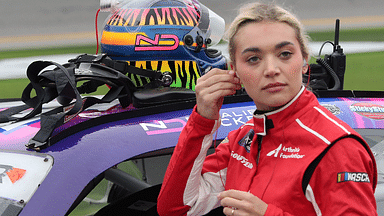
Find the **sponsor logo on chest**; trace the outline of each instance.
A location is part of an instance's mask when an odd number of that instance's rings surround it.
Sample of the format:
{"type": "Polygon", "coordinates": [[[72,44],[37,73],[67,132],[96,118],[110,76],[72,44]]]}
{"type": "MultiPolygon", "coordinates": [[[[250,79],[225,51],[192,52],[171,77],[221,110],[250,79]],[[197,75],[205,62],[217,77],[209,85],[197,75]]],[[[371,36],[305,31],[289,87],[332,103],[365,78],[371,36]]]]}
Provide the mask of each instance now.
{"type": "Polygon", "coordinates": [[[268,153],[267,152],[267,156],[272,157],[280,158],[285,159],[300,159],[306,156],[301,154],[300,153],[300,148],[296,147],[286,147],[281,144],[276,148],[268,153]]]}
{"type": "Polygon", "coordinates": [[[239,154],[234,152],[233,150],[231,153],[231,157],[235,159],[245,166],[246,167],[250,169],[254,168],[253,167],[253,164],[250,162],[249,162],[247,158],[239,154]]]}

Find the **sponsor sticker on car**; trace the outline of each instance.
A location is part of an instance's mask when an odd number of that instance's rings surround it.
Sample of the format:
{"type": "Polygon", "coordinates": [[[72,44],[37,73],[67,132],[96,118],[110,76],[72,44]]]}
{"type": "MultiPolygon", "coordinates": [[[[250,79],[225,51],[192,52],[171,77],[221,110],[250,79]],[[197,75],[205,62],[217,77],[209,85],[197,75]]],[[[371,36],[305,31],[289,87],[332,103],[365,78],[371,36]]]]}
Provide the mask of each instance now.
{"type": "Polygon", "coordinates": [[[372,119],[377,120],[383,120],[384,118],[384,107],[380,105],[376,104],[369,103],[363,102],[359,102],[351,105],[350,108],[351,111],[357,113],[362,116],[372,119]]]}
{"type": "Polygon", "coordinates": [[[27,203],[30,199],[39,186],[43,181],[51,169],[53,165],[53,159],[51,156],[44,154],[32,154],[24,153],[8,152],[0,151],[0,197],[11,200],[19,201],[25,203],[27,203]]]}

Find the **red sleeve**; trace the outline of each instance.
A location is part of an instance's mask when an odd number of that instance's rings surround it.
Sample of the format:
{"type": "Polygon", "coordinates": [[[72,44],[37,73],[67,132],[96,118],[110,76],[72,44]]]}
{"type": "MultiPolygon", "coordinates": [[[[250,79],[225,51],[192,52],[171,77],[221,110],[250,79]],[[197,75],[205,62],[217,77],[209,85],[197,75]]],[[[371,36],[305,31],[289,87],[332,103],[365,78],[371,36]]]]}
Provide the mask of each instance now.
{"type": "Polygon", "coordinates": [[[219,125],[218,121],[206,119],[198,114],[195,107],[186,125],[182,131],[167,169],[158,199],[157,206],[159,215],[186,215],[191,206],[186,205],[197,196],[201,174],[202,167],[207,151],[212,144],[212,134],[216,128],[215,125],[219,125]],[[186,191],[186,188],[196,188],[196,191],[186,191]]]}
{"type": "MultiPolygon", "coordinates": [[[[377,173],[375,166],[375,162],[368,153],[364,146],[356,140],[352,138],[345,138],[334,144],[320,162],[315,170],[309,183],[310,188],[313,192],[311,200],[315,208],[319,212],[324,216],[333,215],[377,215],[376,208],[376,203],[374,195],[374,184],[377,173]]],[[[307,192],[307,199],[309,195],[307,192]]]]}

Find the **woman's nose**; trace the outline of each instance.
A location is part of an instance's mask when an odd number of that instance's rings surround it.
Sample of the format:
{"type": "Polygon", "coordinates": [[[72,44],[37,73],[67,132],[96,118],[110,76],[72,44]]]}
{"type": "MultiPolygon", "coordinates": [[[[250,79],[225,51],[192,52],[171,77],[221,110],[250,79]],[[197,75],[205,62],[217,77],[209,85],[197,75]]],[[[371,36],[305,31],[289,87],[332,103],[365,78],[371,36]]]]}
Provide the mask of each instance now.
{"type": "Polygon", "coordinates": [[[264,74],[267,77],[272,77],[280,73],[280,70],[277,63],[274,59],[266,59],[264,63],[265,63],[264,74]]]}

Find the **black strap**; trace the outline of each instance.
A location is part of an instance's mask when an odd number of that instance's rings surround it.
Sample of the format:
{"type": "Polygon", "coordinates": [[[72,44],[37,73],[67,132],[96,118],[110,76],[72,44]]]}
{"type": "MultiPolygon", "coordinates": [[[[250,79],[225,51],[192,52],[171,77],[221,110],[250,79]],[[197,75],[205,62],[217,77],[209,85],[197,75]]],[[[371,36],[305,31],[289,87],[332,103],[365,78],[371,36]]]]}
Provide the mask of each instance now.
{"type": "Polygon", "coordinates": [[[169,86],[173,82],[166,79],[173,78],[167,73],[162,73],[161,71],[157,71],[146,69],[140,68],[133,66],[129,65],[126,61],[112,60],[108,56],[104,54],[96,55],[90,55],[84,54],[78,56],[74,59],[68,61],[76,64],[81,63],[100,63],[106,66],[114,69],[126,75],[128,73],[140,76],[149,78],[158,85],[153,87],[154,83],[151,84],[150,88],[159,87],[160,85],[169,86]],[[159,83],[155,81],[162,81],[159,83]]]}
{"type": "Polygon", "coordinates": [[[41,113],[40,131],[30,140],[26,147],[31,149],[40,150],[51,145],[50,139],[54,130],[74,117],[82,111],[95,104],[100,103],[108,103],[118,98],[122,107],[127,107],[132,101],[132,92],[138,90],[126,73],[130,73],[150,78],[153,81],[146,85],[154,88],[159,87],[165,76],[162,72],[143,69],[131,66],[126,62],[113,60],[104,55],[93,56],[93,55],[79,55],[75,60],[69,60],[68,64],[61,65],[54,62],[46,61],[38,61],[31,63],[27,69],[27,76],[30,82],[24,90],[22,96],[22,100],[25,104],[20,106],[9,108],[0,112],[0,123],[12,121],[19,121],[31,118],[41,113]],[[95,91],[99,86],[108,83],[111,87],[108,93],[101,99],[90,97],[82,98],[80,93],[90,93],[95,91]],[[51,101],[56,98],[63,106],[59,107],[42,114],[42,105],[51,101]],[[18,118],[12,116],[32,107],[32,111],[22,117],[18,118]],[[89,80],[86,84],[77,88],[76,82],[82,80],[89,80]],[[56,66],[56,69],[43,71],[47,66],[56,66]],[[34,89],[37,95],[31,99],[31,93],[34,89]],[[74,103],[69,103],[74,99],[74,103]]]}
{"type": "Polygon", "coordinates": [[[76,83],[74,73],[69,73],[67,69],[61,65],[54,62],[46,61],[36,61],[29,66],[27,70],[27,75],[31,82],[32,86],[35,90],[39,99],[37,104],[35,104],[34,110],[38,110],[40,114],[42,109],[42,105],[44,101],[45,92],[39,82],[40,77],[38,77],[39,73],[45,68],[52,65],[56,66],[60,71],[60,73],[52,73],[51,79],[55,80],[56,88],[58,95],[62,95],[69,96],[75,98],[75,102],[65,109],[61,110],[58,108],[41,115],[40,129],[38,133],[30,140],[26,147],[35,149],[47,144],[49,142],[49,138],[54,129],[61,123],[63,122],[65,116],[73,115],[79,113],[82,109],[83,105],[81,96],[76,87],[76,83]]]}
{"type": "Polygon", "coordinates": [[[12,117],[13,115],[21,112],[27,109],[32,108],[28,105],[26,104],[18,106],[9,108],[1,112],[0,113],[0,123],[6,123],[4,122],[14,121],[18,119],[19,118],[13,117],[12,117]]]}
{"type": "MultiPolygon", "coordinates": [[[[64,67],[58,67],[66,73],[66,77],[57,75],[54,72],[44,75],[48,77],[54,75],[54,80],[58,79],[63,80],[67,77],[70,85],[63,85],[66,81],[60,82],[56,82],[56,85],[60,85],[65,95],[71,97],[74,93],[76,101],[73,103],[65,107],[59,107],[41,115],[41,127],[37,134],[32,138],[26,146],[38,151],[51,145],[50,140],[52,134],[55,129],[73,118],[82,111],[95,104],[105,103],[109,103],[118,98],[123,108],[126,107],[131,103],[131,94],[130,92],[133,87],[133,83],[131,83],[130,79],[124,75],[120,75],[120,73],[116,71],[108,71],[109,68],[105,68],[105,66],[97,65],[93,65],[97,68],[92,68],[96,71],[100,72],[100,70],[106,73],[103,81],[111,84],[111,88],[105,96],[101,99],[94,97],[86,97],[82,99],[76,87],[74,76],[75,72],[71,75],[64,67]],[[67,89],[71,86],[71,89],[67,89]],[[56,77],[60,76],[60,78],[56,77]]],[[[82,79],[92,79],[96,77],[83,76],[82,79]]],[[[60,91],[59,96],[62,95],[60,91]]]]}
{"type": "Polygon", "coordinates": [[[333,146],[339,141],[346,138],[351,138],[355,139],[361,143],[368,152],[369,150],[367,146],[363,144],[365,142],[361,138],[355,135],[351,134],[340,138],[335,141],[328,146],[316,159],[311,162],[311,163],[307,168],[304,174],[302,182],[302,189],[304,194],[306,194],[306,190],[308,185],[315,170],[318,165],[322,159],[333,146]]]}
{"type": "Polygon", "coordinates": [[[27,70],[27,76],[30,82],[24,90],[22,96],[22,101],[26,104],[9,108],[0,112],[0,123],[12,121],[19,121],[31,118],[42,112],[42,105],[56,98],[69,98],[69,101],[76,100],[74,102],[65,107],[59,107],[48,112],[41,114],[41,127],[37,134],[32,138],[26,146],[29,148],[38,149],[50,145],[49,141],[54,129],[66,122],[85,109],[97,103],[108,103],[118,98],[122,107],[127,107],[132,101],[131,91],[136,90],[133,82],[126,76],[117,71],[105,66],[96,64],[89,65],[90,74],[85,76],[79,75],[79,79],[91,79],[88,83],[92,88],[87,87],[79,88],[83,93],[96,90],[99,85],[109,83],[111,87],[107,94],[101,99],[92,97],[88,97],[83,100],[76,86],[76,81],[75,72],[77,65],[73,64],[60,65],[54,62],[44,61],[37,61],[30,64],[27,70]],[[23,111],[32,107],[32,111],[22,117],[14,117],[12,116],[23,111]],[[53,65],[57,67],[54,70],[42,71],[47,67],[53,65]],[[37,95],[31,99],[31,93],[34,89],[37,95]]]}
{"type": "MultiPolygon", "coordinates": [[[[50,138],[54,130],[58,127],[68,122],[78,114],[89,107],[95,104],[104,103],[108,103],[116,99],[119,90],[111,91],[101,99],[94,97],[87,97],[83,99],[81,110],[80,108],[77,113],[71,114],[64,112],[68,109],[71,109],[74,104],[70,104],[69,106],[65,107],[59,107],[41,115],[41,127],[37,134],[32,138],[26,146],[27,147],[34,150],[39,151],[47,147],[51,146],[50,138]]],[[[119,87],[120,91],[124,87],[119,87]]]]}
{"type": "MultiPolygon", "coordinates": [[[[49,66],[54,65],[62,70],[68,74],[67,76],[72,78],[70,87],[74,86],[76,89],[76,83],[73,84],[74,80],[74,76],[69,74],[61,65],[53,62],[43,61],[37,61],[32,63],[31,63],[27,69],[27,77],[29,78],[30,82],[23,91],[21,99],[25,104],[20,106],[8,108],[0,113],[0,123],[12,121],[20,121],[31,118],[42,112],[42,105],[49,102],[54,99],[60,94],[63,94],[68,86],[68,82],[65,81],[67,77],[55,78],[52,79],[58,79],[57,83],[56,81],[57,86],[44,88],[41,84],[41,77],[39,77],[39,73],[45,68],[49,66]],[[28,108],[33,108],[31,112],[22,117],[17,118],[12,116],[25,110],[30,109],[28,108]],[[31,94],[32,90],[35,90],[36,96],[31,99],[31,94]],[[58,90],[54,90],[55,87],[58,90]]],[[[79,109],[79,104],[77,104],[76,108],[79,109]]]]}

